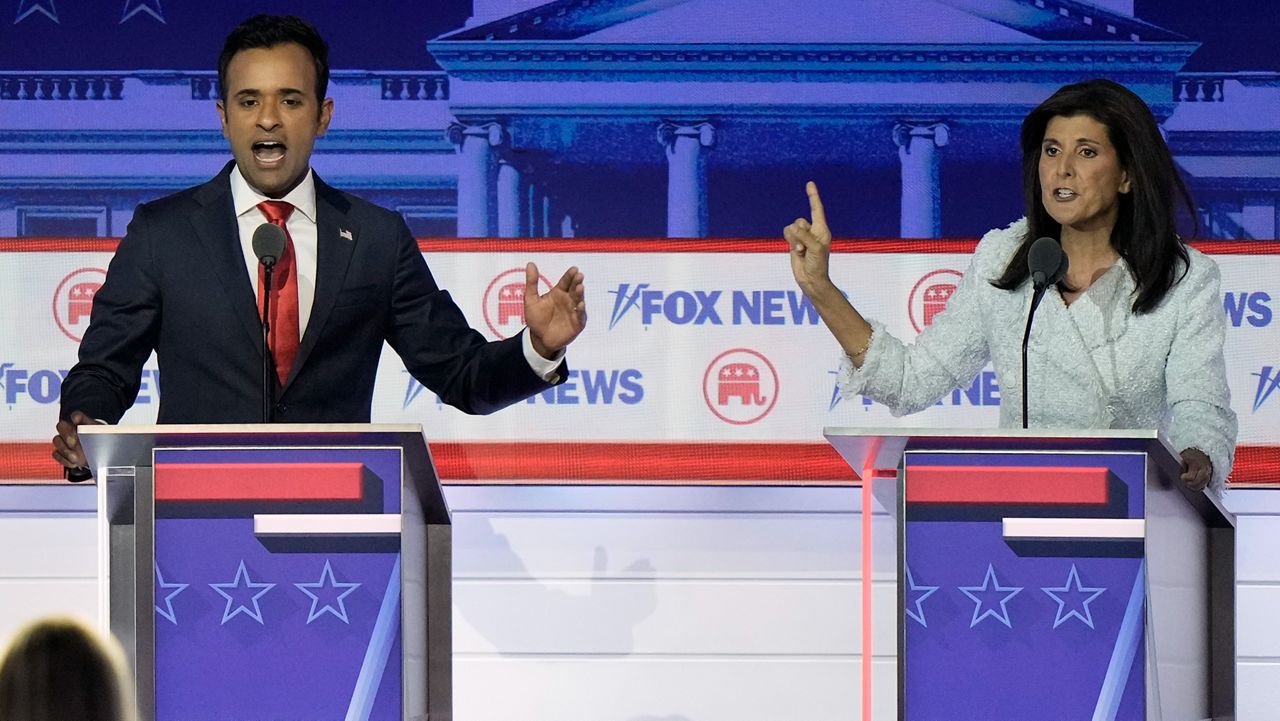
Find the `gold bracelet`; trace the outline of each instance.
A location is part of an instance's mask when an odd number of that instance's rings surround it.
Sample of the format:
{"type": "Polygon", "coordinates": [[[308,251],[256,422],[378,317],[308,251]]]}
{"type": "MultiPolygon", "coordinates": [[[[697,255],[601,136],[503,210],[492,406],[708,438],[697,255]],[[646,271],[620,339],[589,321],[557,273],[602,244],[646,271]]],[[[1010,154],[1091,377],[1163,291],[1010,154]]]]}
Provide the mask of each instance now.
{"type": "Polygon", "coordinates": [[[863,356],[869,349],[875,337],[875,330],[873,326],[871,333],[865,345],[858,351],[849,355],[851,359],[857,356],[863,356]]]}

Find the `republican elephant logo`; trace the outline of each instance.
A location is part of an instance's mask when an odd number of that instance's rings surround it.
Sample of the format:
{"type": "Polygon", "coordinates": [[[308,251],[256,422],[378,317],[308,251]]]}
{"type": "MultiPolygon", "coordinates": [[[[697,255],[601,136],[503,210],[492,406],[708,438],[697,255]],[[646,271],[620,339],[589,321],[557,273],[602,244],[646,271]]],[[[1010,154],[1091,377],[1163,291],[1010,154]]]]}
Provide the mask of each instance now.
{"type": "Polygon", "coordinates": [[[754,364],[745,362],[736,362],[724,365],[719,371],[718,380],[718,405],[723,406],[728,405],[731,398],[738,398],[742,405],[762,405],[767,401],[761,394],[759,371],[754,364]]]}
{"type": "Polygon", "coordinates": [[[704,399],[711,412],[722,421],[735,425],[744,425],[757,422],[769,414],[776,404],[779,392],[779,375],[769,359],[757,351],[745,348],[737,348],[722,353],[713,360],[707,368],[703,380],[704,399]]]}
{"type": "Polygon", "coordinates": [[[913,328],[919,333],[932,324],[936,316],[945,310],[950,299],[957,290],[963,273],[952,269],[940,269],[931,272],[922,277],[911,290],[908,300],[908,315],[913,328]]]}
{"type": "Polygon", "coordinates": [[[502,326],[507,325],[514,321],[523,327],[525,322],[524,307],[523,303],[524,283],[510,283],[500,287],[498,302],[498,318],[497,325],[502,326]]]}
{"type": "Polygon", "coordinates": [[[939,283],[928,286],[925,290],[925,295],[923,303],[923,326],[931,325],[935,316],[946,308],[947,303],[958,286],[953,283],[939,283]]]}
{"type": "MultiPolygon", "coordinates": [[[[525,325],[524,305],[525,273],[524,266],[503,271],[491,281],[485,291],[482,300],[483,315],[488,328],[496,339],[504,339],[516,335],[525,325]]],[[[540,275],[538,281],[538,293],[547,293],[553,284],[544,276],[540,275]]]]}
{"type": "Polygon", "coordinates": [[[65,276],[54,291],[52,306],[55,321],[62,332],[73,341],[79,342],[90,320],[94,299],[105,280],[106,272],[99,268],[80,268],[65,276]]]}
{"type": "Polygon", "coordinates": [[[68,293],[68,323],[76,326],[91,315],[93,299],[102,284],[95,282],[81,282],[72,286],[68,293]]]}

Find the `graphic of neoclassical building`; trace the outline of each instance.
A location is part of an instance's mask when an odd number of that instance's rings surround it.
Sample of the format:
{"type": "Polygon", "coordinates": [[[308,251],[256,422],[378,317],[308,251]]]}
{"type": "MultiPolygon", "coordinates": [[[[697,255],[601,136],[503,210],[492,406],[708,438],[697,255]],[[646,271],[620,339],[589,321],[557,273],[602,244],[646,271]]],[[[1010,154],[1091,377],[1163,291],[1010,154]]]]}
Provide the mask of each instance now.
{"type": "MultiPolygon", "coordinates": [[[[422,56],[405,59],[405,72],[336,69],[330,91],[338,106],[332,130],[317,146],[314,167],[331,183],[402,211],[419,236],[770,237],[805,209],[803,181],[818,180],[839,236],[972,237],[1021,214],[1017,133],[1022,117],[1061,84],[1106,75],[1133,88],[1152,106],[1197,199],[1205,237],[1275,238],[1280,199],[1279,73],[1182,73],[1199,42],[1134,17],[1132,0],[904,0],[897,2],[798,0],[476,0],[466,26],[421,42],[422,56]]],[[[209,71],[51,71],[29,68],[0,71],[0,236],[121,235],[136,203],[207,179],[229,158],[214,112],[215,74],[209,71]]],[[[48,22],[49,0],[21,0],[28,12],[14,24],[48,22]]]]}

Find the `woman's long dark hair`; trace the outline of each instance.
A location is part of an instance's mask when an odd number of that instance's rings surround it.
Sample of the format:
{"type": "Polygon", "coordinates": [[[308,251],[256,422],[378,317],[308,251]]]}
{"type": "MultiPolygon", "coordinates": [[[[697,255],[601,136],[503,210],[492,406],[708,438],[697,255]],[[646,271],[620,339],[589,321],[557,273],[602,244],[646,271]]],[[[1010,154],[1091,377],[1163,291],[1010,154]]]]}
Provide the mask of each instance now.
{"type": "Polygon", "coordinates": [[[1039,164],[1045,130],[1052,117],[1086,115],[1104,125],[1130,183],[1130,192],[1119,196],[1117,218],[1110,244],[1127,263],[1137,285],[1132,310],[1139,315],[1154,310],[1186,271],[1190,258],[1175,228],[1175,201],[1181,198],[1197,231],[1195,207],[1148,106],[1134,92],[1108,79],[1094,79],[1062,87],[1027,116],[1022,125],[1020,141],[1023,158],[1023,189],[1027,229],[1023,242],[993,286],[1013,291],[1029,278],[1027,256],[1032,241],[1045,235],[1061,240],[1061,226],[1048,214],[1041,199],[1039,164]]]}

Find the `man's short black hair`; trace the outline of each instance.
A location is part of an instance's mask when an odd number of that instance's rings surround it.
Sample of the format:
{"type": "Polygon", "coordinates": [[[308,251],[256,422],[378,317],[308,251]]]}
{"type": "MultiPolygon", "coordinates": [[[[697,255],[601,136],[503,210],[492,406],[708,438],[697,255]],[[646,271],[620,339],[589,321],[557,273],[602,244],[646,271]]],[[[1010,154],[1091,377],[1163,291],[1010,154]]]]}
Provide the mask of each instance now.
{"type": "Polygon", "coordinates": [[[329,78],[328,45],[311,23],[297,16],[276,16],[260,14],[244,20],[228,35],[219,58],[218,67],[219,93],[225,100],[227,89],[227,70],[233,56],[240,51],[256,48],[269,48],[289,43],[296,43],[306,49],[312,56],[316,69],[316,89],[317,101],[325,99],[329,78]]]}

